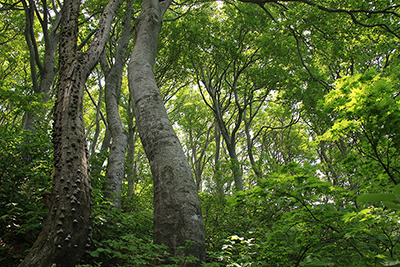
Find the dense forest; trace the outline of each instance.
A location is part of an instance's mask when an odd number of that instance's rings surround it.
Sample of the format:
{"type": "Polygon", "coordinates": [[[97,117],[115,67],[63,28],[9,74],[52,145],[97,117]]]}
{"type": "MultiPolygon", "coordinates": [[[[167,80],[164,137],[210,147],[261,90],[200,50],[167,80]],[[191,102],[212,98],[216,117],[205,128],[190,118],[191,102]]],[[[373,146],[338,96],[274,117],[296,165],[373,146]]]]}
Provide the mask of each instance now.
{"type": "Polygon", "coordinates": [[[63,0],[0,0],[0,266],[82,267],[99,266],[378,266],[400,266],[400,71],[400,0],[229,0],[225,1],[179,0],[63,0]]]}

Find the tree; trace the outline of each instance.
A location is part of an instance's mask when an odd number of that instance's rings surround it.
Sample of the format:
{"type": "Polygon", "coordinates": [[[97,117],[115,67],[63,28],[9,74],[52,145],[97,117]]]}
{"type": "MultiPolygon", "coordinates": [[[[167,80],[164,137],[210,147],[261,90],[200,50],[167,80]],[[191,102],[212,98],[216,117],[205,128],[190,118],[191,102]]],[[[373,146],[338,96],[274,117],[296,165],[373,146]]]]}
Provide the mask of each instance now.
{"type": "MultiPolygon", "coordinates": [[[[374,66],[381,72],[395,62],[398,39],[398,6],[392,1],[367,2],[358,0],[316,2],[305,0],[271,1],[245,0],[241,3],[235,2],[228,8],[210,4],[179,8],[184,13],[199,7],[205,15],[195,17],[189,25],[182,23],[158,37],[164,14],[172,1],[143,0],[142,12],[135,26],[134,46],[129,66],[130,103],[124,95],[123,105],[133,106],[139,133],[149,161],[154,181],[154,244],[165,244],[171,256],[195,256],[197,261],[186,264],[197,266],[205,259],[202,214],[194,180],[184,152],[194,158],[195,174],[198,181],[215,172],[215,178],[227,173],[225,178],[215,179],[220,190],[222,180],[229,180],[229,167],[240,167],[235,179],[245,181],[243,188],[215,198],[210,188],[204,187],[200,195],[207,218],[207,238],[212,264],[229,265],[249,265],[254,263],[274,266],[333,265],[394,265],[398,259],[398,217],[379,204],[359,210],[354,197],[361,192],[375,190],[391,182],[398,183],[398,139],[396,135],[397,109],[397,92],[389,79],[360,75],[334,83],[343,76],[361,73],[374,66]],[[190,104],[197,89],[204,89],[203,99],[211,106],[191,107],[174,110],[183,113],[209,109],[216,113],[213,119],[197,120],[199,114],[178,114],[189,123],[196,119],[197,125],[185,125],[191,144],[180,146],[164,107],[166,100],[169,108],[190,104]],[[178,58],[178,67],[168,73],[169,60],[155,61],[158,42],[170,48],[158,54],[171,60],[178,58]],[[193,39],[169,46],[186,29],[196,28],[193,39]],[[190,73],[188,55],[195,55],[201,48],[205,58],[195,57],[196,71],[190,73]],[[330,110],[325,110],[317,103],[327,94],[331,97],[330,110]],[[294,125],[293,113],[301,108],[300,124],[294,125]],[[198,87],[192,85],[195,74],[205,77],[198,87]],[[210,14],[207,5],[230,11],[210,14]],[[330,129],[324,140],[316,145],[311,139],[315,140],[330,129]],[[348,125],[337,119],[339,115],[356,124],[348,125]],[[350,103],[362,104],[366,112],[354,108],[350,103]],[[328,134],[338,129],[342,131],[339,138],[328,134]],[[238,159],[233,165],[223,163],[231,158],[238,159]],[[317,151],[322,163],[312,160],[317,151]],[[196,135],[203,129],[207,129],[206,136],[196,135]],[[167,82],[164,73],[175,75],[167,82]],[[213,132],[216,144],[209,142],[213,132]],[[180,93],[188,94],[183,103],[180,93]],[[367,77],[368,89],[361,80],[367,77]],[[336,110],[341,99],[346,102],[336,110]],[[238,34],[237,38],[231,38],[231,33],[238,34]],[[171,54],[170,47],[178,47],[171,54]],[[365,94],[374,101],[365,100],[365,94]],[[187,43],[195,44],[188,49],[187,43]],[[179,88],[187,90],[176,93],[179,88]]],[[[60,55],[60,81],[55,113],[54,141],[55,171],[50,215],[43,232],[26,260],[45,254],[40,249],[41,243],[50,255],[67,255],[71,266],[77,254],[80,258],[88,234],[89,192],[81,102],[86,79],[104,51],[105,38],[115,43],[115,35],[101,27],[104,19],[114,20],[113,12],[105,12],[95,39],[86,36],[91,27],[86,27],[80,37],[88,41],[87,52],[77,53],[78,48],[64,49],[77,41],[77,17],[79,4],[72,0],[68,0],[62,12],[60,55]],[[65,244],[74,244],[76,236],[83,242],[70,249],[65,244]],[[74,25],[73,30],[66,41],[66,27],[74,25]],[[73,6],[75,19],[67,19],[73,6]]],[[[125,202],[119,212],[98,204],[91,210],[122,222],[113,225],[97,215],[94,219],[96,232],[109,233],[106,244],[114,249],[105,249],[100,235],[96,236],[96,249],[89,248],[92,258],[100,255],[97,262],[109,256],[120,263],[129,256],[148,260],[141,265],[157,264],[158,255],[136,250],[136,244],[150,243],[149,219],[152,213],[148,193],[141,201],[146,203],[146,213],[123,213],[144,209],[125,202]],[[140,241],[142,226],[147,235],[140,241]],[[147,225],[137,223],[139,216],[147,225]]],[[[22,114],[35,110],[24,103],[34,98],[18,95],[29,91],[30,71],[18,75],[10,72],[14,65],[10,57],[1,67],[10,90],[1,90],[1,122],[7,130],[17,126],[22,114]],[[10,77],[25,77],[14,81],[10,77]]],[[[104,149],[111,143],[111,124],[115,123],[115,132],[124,132],[118,112],[118,96],[107,99],[108,135],[102,124],[98,123],[98,138],[92,145],[94,152],[104,132],[104,149]]],[[[137,169],[147,179],[136,179],[136,187],[150,192],[148,169],[137,169]]],[[[84,106],[100,122],[103,101],[100,96],[95,113],[92,105],[84,106]]],[[[25,229],[12,224],[14,219],[7,215],[0,215],[12,229],[25,229]]],[[[81,18],[97,24],[96,15],[83,12],[81,18]]],[[[24,191],[29,184],[17,175],[19,184],[13,188],[24,191]]],[[[96,188],[96,204],[103,201],[101,189],[96,188]]],[[[1,146],[15,153],[16,149],[1,142],[1,146]]],[[[0,151],[3,159],[17,158],[0,151]]],[[[7,173],[6,180],[9,185],[13,176],[7,173]]],[[[166,15],[171,22],[183,21],[166,15]]],[[[1,37],[8,40],[10,36],[0,31],[1,37]]],[[[109,176],[113,173],[109,154],[109,176]]],[[[14,172],[16,168],[6,168],[7,172],[14,172]]],[[[130,124],[131,141],[134,127],[130,124]]],[[[1,134],[2,139],[7,141],[7,134],[1,134]]],[[[154,245],[160,251],[165,247],[154,245]]],[[[14,207],[10,215],[17,214],[14,207]]]]}
{"type": "Polygon", "coordinates": [[[105,95],[106,108],[108,125],[112,138],[112,143],[110,147],[111,151],[108,161],[107,170],[105,175],[108,180],[108,185],[106,196],[115,204],[117,208],[121,207],[118,197],[121,197],[121,189],[125,171],[125,156],[128,143],[128,134],[123,125],[120,118],[118,105],[121,93],[122,75],[126,59],[125,55],[127,50],[131,34],[132,1],[130,0],[127,2],[121,37],[116,49],[115,62],[111,68],[108,65],[107,59],[104,51],[100,60],[103,70],[106,74],[105,95]]]}
{"type": "Polygon", "coordinates": [[[178,123],[182,128],[180,132],[183,136],[181,137],[186,145],[185,150],[187,152],[187,156],[192,168],[196,182],[197,190],[202,191],[202,186],[203,182],[202,175],[212,152],[209,148],[212,137],[212,131],[214,124],[209,122],[212,121],[212,115],[207,108],[207,106],[203,105],[200,95],[192,95],[189,88],[183,88],[176,94],[177,100],[176,98],[177,103],[174,107],[174,109],[171,113],[172,121],[178,123]]]}
{"type": "Polygon", "coordinates": [[[60,80],[58,85],[57,100],[55,105],[53,135],[54,155],[54,172],[50,199],[51,203],[49,213],[44,227],[42,231],[30,252],[20,266],[72,266],[79,262],[90,242],[90,199],[91,189],[88,168],[87,151],[84,130],[82,108],[83,94],[86,80],[91,71],[95,67],[106,42],[110,31],[110,25],[116,11],[123,0],[109,2],[105,8],[95,36],[88,50],[79,54],[77,50],[78,24],[79,13],[81,1],[77,0],[67,0],[62,11],[59,52],[60,72],[60,80]]]}
{"type": "Polygon", "coordinates": [[[128,67],[129,73],[129,86],[132,99],[137,126],[144,149],[149,160],[154,182],[154,244],[166,244],[171,255],[177,257],[187,253],[197,258],[196,262],[187,266],[198,266],[205,260],[204,228],[200,203],[190,166],[187,160],[169,119],[160,93],[157,87],[153,71],[157,50],[157,42],[163,16],[172,1],[143,0],[141,12],[135,23],[135,42],[128,67]],[[187,247],[187,241],[189,245],[186,252],[183,248],[187,247]]]}
{"type": "MultiPolygon", "coordinates": [[[[50,94],[57,71],[56,64],[56,60],[57,46],[59,42],[59,30],[58,25],[61,19],[61,15],[55,2],[52,2],[52,6],[51,10],[46,1],[42,1],[42,7],[39,7],[33,0],[27,1],[22,1],[22,2],[25,13],[25,39],[29,50],[30,60],[30,65],[33,93],[41,96],[45,103],[50,98],[50,94]],[[44,55],[42,60],[41,58],[41,52],[36,40],[35,25],[35,14],[37,15],[42,31],[44,39],[44,55]],[[54,13],[54,18],[50,15],[54,13]],[[39,11],[42,11],[42,16],[39,11]]],[[[23,124],[24,128],[34,131],[35,129],[35,121],[37,114],[31,113],[26,113],[23,124]]]]}

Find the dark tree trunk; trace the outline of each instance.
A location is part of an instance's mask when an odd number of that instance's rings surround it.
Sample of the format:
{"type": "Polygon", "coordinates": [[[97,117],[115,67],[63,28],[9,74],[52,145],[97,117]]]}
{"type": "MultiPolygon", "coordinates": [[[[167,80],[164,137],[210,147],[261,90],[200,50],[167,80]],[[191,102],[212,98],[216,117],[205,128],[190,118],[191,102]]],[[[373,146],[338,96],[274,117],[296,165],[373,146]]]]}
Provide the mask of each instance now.
{"type": "Polygon", "coordinates": [[[133,103],[136,122],[141,140],[150,163],[154,184],[154,243],[168,245],[168,251],[173,256],[179,256],[190,254],[196,257],[199,261],[185,266],[200,266],[200,262],[205,261],[205,242],[202,211],[191,169],[169,119],[163,103],[162,97],[157,87],[153,71],[157,48],[158,35],[161,27],[163,15],[171,0],[161,1],[155,0],[143,0],[142,11],[136,22],[136,38],[129,66],[129,85],[133,103]],[[191,242],[190,248],[185,251],[178,249],[179,246],[185,246],[187,241],[191,242]]]}
{"type": "Polygon", "coordinates": [[[116,11],[122,0],[112,1],[106,6],[95,37],[87,52],[78,54],[77,50],[78,20],[80,4],[80,0],[66,0],[63,7],[60,34],[59,58],[60,66],[60,81],[58,87],[57,100],[55,105],[53,135],[54,155],[54,165],[52,189],[50,199],[51,203],[50,210],[44,228],[27,256],[20,266],[67,267],[75,266],[83,255],[86,249],[90,244],[90,197],[91,191],[88,167],[87,152],[82,109],[84,87],[87,77],[97,62],[106,42],[110,29],[110,25],[116,11]]]}

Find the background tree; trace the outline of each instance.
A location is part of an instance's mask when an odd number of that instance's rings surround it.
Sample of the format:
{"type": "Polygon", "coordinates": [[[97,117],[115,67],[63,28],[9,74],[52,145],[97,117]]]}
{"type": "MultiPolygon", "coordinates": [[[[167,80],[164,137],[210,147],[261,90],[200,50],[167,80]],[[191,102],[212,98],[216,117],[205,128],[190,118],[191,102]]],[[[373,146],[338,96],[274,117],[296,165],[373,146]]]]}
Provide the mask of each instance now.
{"type": "Polygon", "coordinates": [[[119,106],[118,104],[121,94],[122,74],[126,57],[126,53],[131,35],[132,2],[128,1],[126,7],[125,15],[123,23],[123,28],[119,42],[116,48],[116,53],[115,62],[110,70],[110,68],[104,53],[100,60],[103,70],[106,74],[105,95],[106,109],[108,125],[112,138],[111,151],[110,155],[108,158],[107,170],[105,175],[108,180],[108,191],[106,195],[120,209],[120,202],[117,198],[121,196],[121,189],[125,170],[125,156],[128,143],[128,134],[123,125],[119,113],[119,106]]]}
{"type": "MultiPolygon", "coordinates": [[[[203,213],[208,266],[248,265],[287,266],[398,266],[399,234],[397,203],[399,197],[397,152],[397,45],[398,6],[392,1],[367,2],[354,0],[345,2],[275,1],[215,3],[184,3],[172,2],[165,14],[162,29],[160,15],[155,25],[149,20],[137,20],[136,34],[135,55],[152,55],[144,61],[132,56],[131,63],[138,71],[130,72],[135,97],[129,95],[127,73],[122,72],[120,97],[116,97],[120,122],[112,118],[100,89],[106,89],[100,63],[87,80],[82,105],[84,137],[90,142],[93,194],[91,244],[82,258],[87,266],[106,266],[198,265],[189,248],[203,247],[198,240],[200,223],[189,219],[197,216],[198,201],[195,196],[198,188],[203,213]],[[130,133],[129,150],[124,159],[126,166],[121,185],[120,209],[111,209],[106,195],[108,184],[106,176],[112,155],[108,149],[113,142],[109,125],[115,123],[130,133]],[[203,82],[197,83],[200,65],[205,77],[214,77],[213,84],[228,105],[222,118],[229,131],[237,127],[234,142],[243,182],[243,191],[234,190],[231,157],[215,116],[205,101],[212,102],[203,82]],[[173,173],[181,170],[189,187],[183,189],[177,181],[156,166],[165,166],[173,173]],[[163,231],[184,222],[194,223],[190,233],[163,231]],[[144,42],[146,23],[153,25],[159,35],[144,42]],[[238,76],[238,68],[249,62],[254,52],[256,56],[238,76]],[[158,133],[171,137],[154,143],[158,133]],[[160,112],[154,112],[148,104],[156,102],[160,112]],[[133,117],[132,107],[139,113],[140,124],[133,117]],[[145,150],[137,136],[136,124],[145,145],[145,150]],[[141,53],[141,47],[152,48],[151,53],[141,53]],[[144,73],[148,74],[146,79],[132,80],[144,73]],[[180,155],[174,161],[168,162],[171,154],[180,155]],[[241,111],[242,118],[238,124],[233,123],[241,111]],[[181,201],[185,193],[192,201],[181,201]]],[[[42,228],[47,208],[51,203],[52,150],[44,122],[37,121],[36,133],[22,130],[22,119],[26,113],[50,109],[51,102],[44,104],[40,97],[31,94],[31,72],[24,34],[25,16],[21,2],[15,5],[2,3],[2,60],[1,114],[0,155],[3,162],[0,183],[1,261],[14,266],[23,258],[42,228]],[[32,155],[30,164],[22,164],[20,158],[28,149],[32,155]]],[[[89,51],[106,3],[89,1],[82,4],[77,48],[83,55],[89,51]]],[[[125,11],[121,7],[113,19],[105,50],[110,68],[116,65],[115,54],[125,11]]],[[[42,28],[36,13],[33,26],[40,59],[44,50],[42,28]]],[[[147,14],[149,6],[166,8],[168,3],[148,1],[142,10],[147,14]]],[[[38,12],[42,14],[42,4],[36,3],[38,12]]],[[[138,3],[134,10],[142,9],[138,3]]]]}

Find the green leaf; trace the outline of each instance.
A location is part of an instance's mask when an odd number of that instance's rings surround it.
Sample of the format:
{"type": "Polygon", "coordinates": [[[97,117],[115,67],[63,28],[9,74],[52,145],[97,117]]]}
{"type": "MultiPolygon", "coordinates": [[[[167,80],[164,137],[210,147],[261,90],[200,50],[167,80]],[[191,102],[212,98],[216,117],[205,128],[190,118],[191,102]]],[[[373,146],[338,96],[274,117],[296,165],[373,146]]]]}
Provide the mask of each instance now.
{"type": "Polygon", "coordinates": [[[386,258],[380,263],[384,266],[398,266],[396,267],[400,266],[400,261],[398,260],[397,260],[390,258],[386,258]]]}
{"type": "Polygon", "coordinates": [[[364,204],[370,202],[390,201],[396,200],[397,198],[397,196],[395,194],[391,193],[369,193],[371,194],[366,194],[358,196],[357,198],[357,202],[360,204],[364,204]]]}
{"type": "Polygon", "coordinates": [[[98,257],[100,253],[97,249],[96,251],[93,251],[90,253],[92,257],[98,257]]]}
{"type": "Polygon", "coordinates": [[[395,210],[400,210],[400,205],[393,202],[388,201],[384,201],[382,202],[387,208],[395,210]]]}
{"type": "Polygon", "coordinates": [[[400,184],[399,184],[397,185],[393,188],[393,191],[398,195],[400,195],[400,184]]]}

